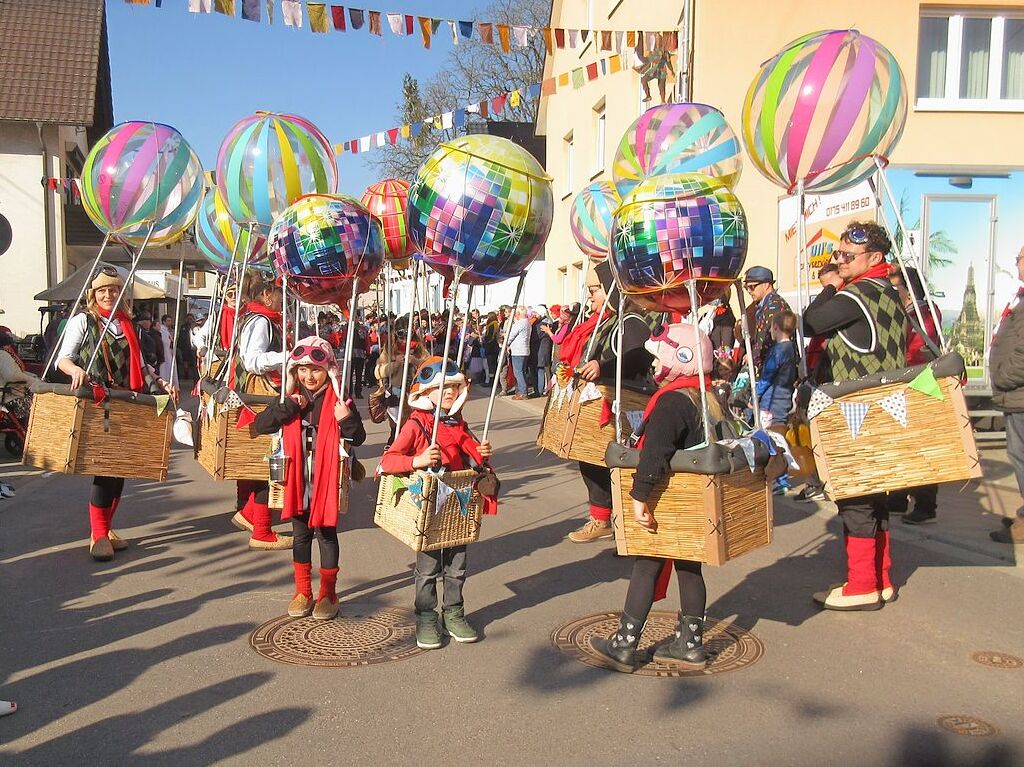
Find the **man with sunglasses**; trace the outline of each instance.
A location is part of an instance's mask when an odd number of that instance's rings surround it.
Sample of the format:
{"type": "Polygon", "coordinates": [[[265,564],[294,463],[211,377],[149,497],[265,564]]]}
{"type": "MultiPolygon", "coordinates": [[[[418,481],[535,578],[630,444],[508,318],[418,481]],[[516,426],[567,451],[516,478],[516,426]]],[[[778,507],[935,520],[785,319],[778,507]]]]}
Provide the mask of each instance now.
{"type": "MultiPolygon", "coordinates": [[[[823,289],[804,312],[804,332],[807,337],[822,336],[825,340],[822,360],[818,367],[818,380],[823,383],[853,380],[882,371],[902,368],[906,365],[907,316],[897,291],[888,278],[890,268],[885,259],[892,245],[884,229],[873,222],[852,222],[844,232],[834,257],[839,270],[821,274],[823,289]]],[[[896,597],[889,576],[890,561],[889,514],[884,493],[839,500],[838,505],[844,528],[847,562],[847,582],[814,595],[814,600],[827,610],[876,610],[896,597]]]]}
{"type": "Polygon", "coordinates": [[[774,276],[771,270],[761,265],[749,268],[744,276],[743,287],[750,297],[750,303],[747,309],[749,324],[753,331],[751,347],[753,353],[755,370],[759,375],[774,343],[771,333],[771,328],[776,316],[782,313],[791,311],[790,306],[776,289],[774,276]]]}

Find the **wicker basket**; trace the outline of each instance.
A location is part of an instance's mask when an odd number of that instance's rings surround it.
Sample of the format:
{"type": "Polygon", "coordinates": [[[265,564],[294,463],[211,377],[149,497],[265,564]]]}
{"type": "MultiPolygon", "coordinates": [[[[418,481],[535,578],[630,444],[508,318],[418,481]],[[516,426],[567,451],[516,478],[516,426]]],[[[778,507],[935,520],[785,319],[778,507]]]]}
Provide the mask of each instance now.
{"type": "Polygon", "coordinates": [[[697,561],[718,566],[771,542],[773,525],[773,498],[762,469],[752,472],[744,468],[730,473],[712,475],[673,471],[656,487],[648,503],[659,525],[653,534],[635,523],[630,493],[635,472],[634,468],[612,468],[613,524],[618,553],[622,555],[647,556],[697,561]]]}
{"type": "MultiPolygon", "coordinates": [[[[969,480],[983,475],[959,375],[936,378],[945,398],[941,400],[908,387],[907,382],[919,368],[911,368],[894,382],[867,386],[835,398],[835,402],[810,421],[815,461],[827,495],[832,501],[944,482],[969,480]],[[839,402],[867,402],[871,404],[858,436],[853,439],[839,402]],[[907,422],[906,429],[876,404],[881,398],[905,390],[907,422]]],[[[936,373],[942,372],[942,366],[937,366],[936,373]]]]}
{"type": "MultiPolygon", "coordinates": [[[[283,509],[284,503],[284,483],[279,483],[271,481],[269,484],[268,507],[275,510],[283,509]]],[[[345,477],[340,484],[339,491],[339,514],[347,514],[350,506],[351,488],[351,479],[345,477]]]]}
{"type": "MultiPolygon", "coordinates": [[[[481,526],[482,506],[478,492],[474,487],[467,514],[461,515],[459,501],[452,493],[439,513],[434,511],[438,476],[421,470],[404,477],[381,475],[374,520],[377,525],[416,551],[428,551],[472,543],[478,540],[481,526]],[[397,484],[398,480],[406,483],[411,479],[423,479],[423,499],[418,506],[410,491],[397,484]]],[[[445,472],[440,478],[453,489],[462,489],[473,486],[479,475],[475,470],[445,472]]]]}
{"type": "MultiPolygon", "coordinates": [[[[602,397],[581,402],[581,396],[586,384],[577,382],[571,394],[565,396],[559,405],[554,388],[549,394],[537,444],[561,458],[596,465],[605,465],[604,456],[608,443],[615,439],[616,433],[614,421],[610,421],[602,427],[601,421],[605,400],[612,402],[616,396],[614,386],[595,384],[602,397]]],[[[623,434],[628,434],[632,431],[625,413],[631,411],[643,411],[649,399],[648,395],[622,389],[621,416],[623,434]]]]}
{"type": "Polygon", "coordinates": [[[65,386],[42,384],[35,389],[22,463],[41,469],[71,474],[165,481],[167,473],[174,409],[169,404],[161,415],[157,415],[155,398],[148,395],[113,390],[99,407],[89,399],[76,396],[65,386]]]}
{"type": "MultiPolygon", "coordinates": [[[[272,452],[272,435],[256,435],[252,423],[245,429],[236,429],[240,409],[220,409],[211,421],[207,408],[211,394],[203,392],[201,396],[202,403],[195,455],[201,466],[216,480],[267,480],[268,472],[266,457],[272,452]]],[[[249,395],[240,395],[243,401],[257,414],[266,408],[266,398],[249,395]]]]}

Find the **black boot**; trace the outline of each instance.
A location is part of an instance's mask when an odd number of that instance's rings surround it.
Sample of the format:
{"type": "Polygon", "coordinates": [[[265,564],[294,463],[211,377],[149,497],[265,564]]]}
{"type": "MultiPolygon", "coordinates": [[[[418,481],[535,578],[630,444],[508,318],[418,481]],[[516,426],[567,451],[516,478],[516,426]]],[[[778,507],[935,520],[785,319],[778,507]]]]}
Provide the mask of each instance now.
{"type": "Polygon", "coordinates": [[[642,622],[622,612],[616,633],[607,639],[594,637],[590,641],[591,646],[611,668],[626,673],[633,673],[638,666],[636,651],[638,647],[643,626],[642,622]]]}
{"type": "Polygon", "coordinates": [[[703,621],[700,617],[686,616],[679,613],[680,620],[673,641],[657,648],[654,654],[655,660],[695,668],[705,668],[708,655],[703,643],[703,621]]]}

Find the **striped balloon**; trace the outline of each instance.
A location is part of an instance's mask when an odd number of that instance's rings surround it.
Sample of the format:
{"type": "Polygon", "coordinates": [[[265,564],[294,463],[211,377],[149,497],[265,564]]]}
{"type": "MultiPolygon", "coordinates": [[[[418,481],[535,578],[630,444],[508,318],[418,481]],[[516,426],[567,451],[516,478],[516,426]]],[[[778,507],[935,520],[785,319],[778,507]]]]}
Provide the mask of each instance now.
{"type": "Polygon", "coordinates": [[[902,134],[907,114],[906,84],[897,60],[881,43],[853,29],[817,32],[798,38],[762,66],[747,91],[742,116],[744,142],[751,160],[765,177],[792,193],[802,179],[805,191],[822,193],[838,191],[855,185],[875,172],[875,156],[888,158],[902,134]]]}
{"type": "Polygon", "coordinates": [[[721,179],[726,186],[733,187],[738,180],[742,169],[742,154],[739,141],[720,111],[708,105],[696,103],[670,103],[649,108],[626,130],[617,149],[612,169],[613,179],[620,195],[624,197],[641,181],[653,176],[671,173],[697,173],[721,179]]]}
{"type": "Polygon", "coordinates": [[[168,244],[178,239],[193,222],[202,198],[203,176],[201,163],[188,143],[176,129],[159,123],[135,121],[119,124],[106,133],[91,149],[83,167],[81,185],[83,206],[88,216],[99,229],[128,244],[140,245],[152,229],[149,243],[153,245],[168,244]]]}
{"type": "Polygon", "coordinates": [[[218,189],[208,189],[195,224],[195,237],[196,245],[216,271],[223,273],[227,271],[234,253],[238,264],[247,259],[251,266],[269,265],[265,245],[265,238],[255,231],[246,226],[241,226],[232,219],[218,189]]]}
{"type": "Polygon", "coordinates": [[[607,256],[609,237],[615,211],[619,206],[621,199],[615,187],[607,181],[598,181],[592,183],[579,192],[574,199],[570,212],[570,227],[576,243],[585,254],[594,259],[603,259],[607,256]]]}
{"type": "Polygon", "coordinates": [[[362,203],[381,224],[384,236],[386,258],[396,270],[404,270],[410,265],[411,257],[416,250],[409,236],[406,215],[410,183],[404,180],[391,178],[376,183],[367,188],[361,199],[362,203]]]}
{"type": "Polygon", "coordinates": [[[240,224],[256,224],[266,231],[289,205],[305,194],[332,194],[337,190],[338,173],[334,154],[328,141],[312,123],[302,117],[261,112],[241,119],[229,132],[220,147],[216,165],[217,186],[233,219],[240,224]]]}

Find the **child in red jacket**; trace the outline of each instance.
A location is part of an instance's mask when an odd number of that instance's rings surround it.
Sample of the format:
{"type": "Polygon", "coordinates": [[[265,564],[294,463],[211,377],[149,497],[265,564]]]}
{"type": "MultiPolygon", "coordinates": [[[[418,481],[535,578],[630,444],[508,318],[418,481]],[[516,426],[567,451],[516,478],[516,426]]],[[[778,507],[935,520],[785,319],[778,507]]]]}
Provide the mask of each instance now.
{"type": "MultiPolygon", "coordinates": [[[[437,355],[424,361],[417,370],[407,398],[411,409],[409,418],[381,459],[380,471],[387,474],[407,474],[418,469],[442,469],[454,471],[485,464],[492,455],[490,443],[476,441],[459,413],[468,396],[469,384],[454,362],[449,360],[444,370],[444,391],[441,387],[443,359],[437,355]],[[431,442],[435,411],[440,406],[442,415],[435,444],[431,442]]],[[[437,621],[437,577],[444,578],[443,609],[443,629],[457,642],[476,642],[479,636],[465,618],[463,591],[466,575],[466,545],[418,553],[415,568],[415,610],[417,618],[416,638],[418,647],[425,649],[440,648],[442,640],[437,621]]],[[[484,498],[485,513],[494,513],[494,498],[484,498]]]]}

